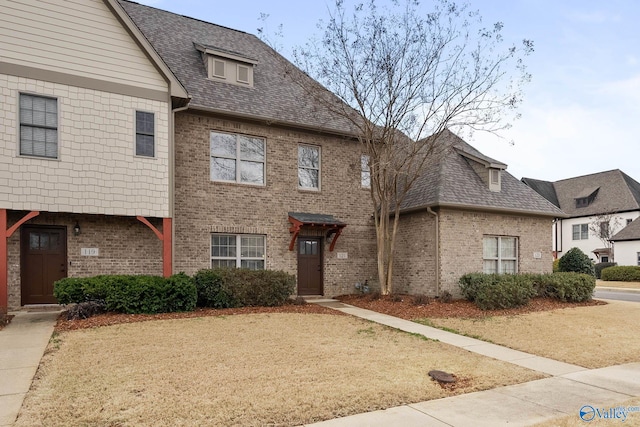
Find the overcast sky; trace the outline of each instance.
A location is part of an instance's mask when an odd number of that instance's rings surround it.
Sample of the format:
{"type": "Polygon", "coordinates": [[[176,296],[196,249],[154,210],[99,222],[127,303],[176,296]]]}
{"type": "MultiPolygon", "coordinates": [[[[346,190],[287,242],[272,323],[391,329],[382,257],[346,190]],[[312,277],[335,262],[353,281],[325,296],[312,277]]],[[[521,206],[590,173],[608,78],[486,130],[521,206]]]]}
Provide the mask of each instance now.
{"type": "MultiPolygon", "coordinates": [[[[468,142],[485,154],[509,165],[508,171],[518,178],[528,177],[552,181],[618,168],[640,182],[640,29],[640,0],[470,0],[471,8],[479,10],[485,23],[503,22],[505,37],[516,42],[524,38],[534,40],[535,51],[528,59],[528,68],[534,79],[526,86],[524,103],[520,109],[522,118],[514,123],[511,129],[502,133],[502,139],[478,132],[468,142]]],[[[311,36],[320,34],[316,24],[326,16],[331,0],[241,0],[137,0],[141,3],[254,34],[260,26],[272,34],[282,24],[282,53],[287,57],[292,46],[303,45],[311,36]],[[270,15],[265,23],[259,19],[262,12],[270,15]]]]}

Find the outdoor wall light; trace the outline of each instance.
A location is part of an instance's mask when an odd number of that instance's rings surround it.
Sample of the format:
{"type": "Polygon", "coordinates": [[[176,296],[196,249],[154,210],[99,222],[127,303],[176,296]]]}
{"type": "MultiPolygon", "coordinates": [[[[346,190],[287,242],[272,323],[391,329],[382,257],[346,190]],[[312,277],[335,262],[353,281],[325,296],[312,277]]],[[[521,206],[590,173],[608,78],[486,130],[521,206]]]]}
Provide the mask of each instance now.
{"type": "Polygon", "coordinates": [[[79,236],[77,235],[81,234],[81,229],[77,220],[73,228],[73,233],[75,236],[79,236]]]}

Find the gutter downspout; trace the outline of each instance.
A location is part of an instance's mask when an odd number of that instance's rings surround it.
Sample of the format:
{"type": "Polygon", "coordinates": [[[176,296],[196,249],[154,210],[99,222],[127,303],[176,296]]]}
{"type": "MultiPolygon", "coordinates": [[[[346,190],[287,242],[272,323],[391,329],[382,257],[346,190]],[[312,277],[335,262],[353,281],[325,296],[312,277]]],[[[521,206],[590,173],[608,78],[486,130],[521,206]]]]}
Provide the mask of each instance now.
{"type": "Polygon", "coordinates": [[[435,253],[436,275],[435,273],[436,279],[436,297],[440,296],[440,270],[439,247],[439,217],[437,212],[433,211],[431,207],[427,207],[427,212],[435,217],[435,253]]]}

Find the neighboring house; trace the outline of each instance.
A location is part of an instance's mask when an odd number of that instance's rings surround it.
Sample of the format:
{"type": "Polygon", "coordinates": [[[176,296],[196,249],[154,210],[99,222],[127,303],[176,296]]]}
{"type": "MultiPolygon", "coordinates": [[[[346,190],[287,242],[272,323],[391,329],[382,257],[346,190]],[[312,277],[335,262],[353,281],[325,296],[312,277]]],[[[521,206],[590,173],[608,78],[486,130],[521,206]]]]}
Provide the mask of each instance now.
{"type": "Polygon", "coordinates": [[[640,184],[620,170],[613,170],[552,182],[526,178],[521,180],[567,214],[568,218],[560,219],[552,226],[553,251],[558,258],[575,246],[597,262],[617,262],[622,264],[610,242],[612,236],[621,231],[640,215],[640,184]]]}
{"type": "Polygon", "coordinates": [[[483,155],[451,132],[445,130],[447,134],[438,139],[443,146],[430,160],[425,172],[410,191],[401,208],[402,216],[395,258],[395,283],[398,291],[418,294],[437,295],[444,291],[458,294],[458,279],[464,274],[474,272],[497,273],[551,273],[553,257],[549,246],[550,238],[548,230],[554,219],[565,216],[560,210],[507,172],[507,165],[483,155]]]}
{"type": "Polygon", "coordinates": [[[615,261],[620,265],[640,265],[640,219],[635,219],[623,229],[614,235],[611,239],[614,243],[615,261]]]}
{"type": "Polygon", "coordinates": [[[171,270],[171,250],[173,119],[172,109],[186,105],[187,93],[117,2],[112,0],[15,0],[2,2],[0,16],[0,91],[2,98],[0,111],[0,310],[27,304],[53,303],[52,282],[61,277],[105,273],[168,274],[171,270]]]}

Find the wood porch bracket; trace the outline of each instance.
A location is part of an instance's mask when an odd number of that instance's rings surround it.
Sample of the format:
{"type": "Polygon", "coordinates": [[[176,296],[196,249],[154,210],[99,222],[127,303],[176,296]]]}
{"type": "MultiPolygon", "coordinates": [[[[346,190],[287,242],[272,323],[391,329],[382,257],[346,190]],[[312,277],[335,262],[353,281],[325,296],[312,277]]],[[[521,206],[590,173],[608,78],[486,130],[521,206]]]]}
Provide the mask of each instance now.
{"type": "Polygon", "coordinates": [[[327,239],[333,236],[330,246],[329,251],[333,251],[335,247],[337,240],[346,224],[339,221],[329,215],[307,214],[289,213],[289,222],[293,225],[288,229],[292,236],[289,246],[289,251],[293,251],[295,246],[295,242],[303,226],[312,227],[317,227],[326,230],[326,235],[327,239]]]}
{"type": "Polygon", "coordinates": [[[32,211],[27,214],[11,227],[7,228],[7,209],[0,209],[0,314],[6,314],[8,310],[8,258],[7,241],[19,227],[27,221],[39,215],[40,211],[32,211]]]}
{"type": "Polygon", "coordinates": [[[162,233],[143,216],[136,216],[137,220],[146,225],[157,236],[159,240],[163,242],[163,277],[169,277],[172,273],[172,218],[163,218],[162,233]]]}

